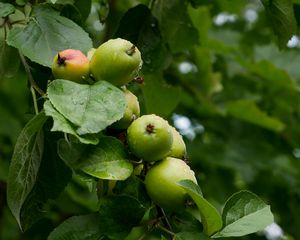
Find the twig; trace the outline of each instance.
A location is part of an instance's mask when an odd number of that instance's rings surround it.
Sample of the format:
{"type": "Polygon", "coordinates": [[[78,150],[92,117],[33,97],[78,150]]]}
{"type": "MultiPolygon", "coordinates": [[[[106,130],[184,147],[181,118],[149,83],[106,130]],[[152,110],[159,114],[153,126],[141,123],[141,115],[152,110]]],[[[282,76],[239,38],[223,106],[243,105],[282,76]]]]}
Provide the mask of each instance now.
{"type": "Polygon", "coordinates": [[[171,235],[171,236],[175,236],[175,233],[166,228],[161,225],[156,226],[165,232],[171,235]]]}
{"type": "Polygon", "coordinates": [[[172,231],[172,227],[166,215],[166,213],[165,213],[163,208],[157,206],[157,211],[158,211],[160,215],[162,215],[163,218],[162,219],[163,223],[167,226],[168,229],[172,231]]]}
{"type": "Polygon", "coordinates": [[[29,81],[31,85],[35,90],[36,91],[42,96],[46,95],[45,94],[45,92],[40,88],[39,87],[34,80],[32,75],[31,72],[30,67],[27,62],[27,61],[24,56],[20,51],[19,49],[19,55],[21,59],[21,61],[25,69],[26,73],[28,76],[29,81]]]}
{"type": "MultiPolygon", "coordinates": [[[[35,91],[36,91],[42,96],[46,95],[45,94],[43,90],[39,88],[39,87],[34,80],[32,75],[31,72],[30,67],[26,60],[24,56],[21,52],[22,51],[18,50],[19,55],[22,63],[24,67],[26,73],[28,77],[30,84],[30,90],[32,95],[35,112],[37,115],[39,111],[38,109],[37,100],[37,99],[35,91]]],[[[4,21],[4,36],[6,41],[7,35],[7,31],[5,26],[9,27],[8,28],[8,29],[12,29],[12,21],[11,23],[9,17],[6,17],[4,21]]]]}
{"type": "Polygon", "coordinates": [[[30,90],[32,95],[34,107],[35,112],[36,116],[39,112],[37,102],[35,91],[33,87],[31,85],[30,90]]]}

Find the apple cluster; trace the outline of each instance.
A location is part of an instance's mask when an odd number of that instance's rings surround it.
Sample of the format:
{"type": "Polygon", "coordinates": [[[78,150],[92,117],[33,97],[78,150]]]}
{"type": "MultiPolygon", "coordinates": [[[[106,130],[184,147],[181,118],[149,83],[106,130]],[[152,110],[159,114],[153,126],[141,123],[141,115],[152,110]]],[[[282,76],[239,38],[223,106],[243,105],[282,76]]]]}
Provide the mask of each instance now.
{"type": "MultiPolygon", "coordinates": [[[[183,209],[187,198],[187,194],[184,189],[177,185],[178,181],[187,179],[197,183],[194,172],[190,168],[183,159],[186,159],[186,147],[182,137],[179,132],[164,119],[154,114],[140,116],[140,107],[137,97],[131,92],[124,87],[122,87],[127,104],[125,112],[121,119],[109,126],[110,129],[114,129],[122,131],[126,133],[126,143],[130,152],[148,166],[144,179],[145,186],[148,194],[155,204],[163,208],[171,210],[183,209]]],[[[138,48],[129,41],[119,38],[109,40],[101,45],[96,49],[92,49],[86,57],[80,50],[68,49],[58,53],[53,60],[52,71],[55,78],[70,80],[79,83],[88,83],[90,76],[96,81],[104,80],[109,82],[118,87],[124,86],[133,80],[137,76],[142,64],[141,54],[138,48]]]]}

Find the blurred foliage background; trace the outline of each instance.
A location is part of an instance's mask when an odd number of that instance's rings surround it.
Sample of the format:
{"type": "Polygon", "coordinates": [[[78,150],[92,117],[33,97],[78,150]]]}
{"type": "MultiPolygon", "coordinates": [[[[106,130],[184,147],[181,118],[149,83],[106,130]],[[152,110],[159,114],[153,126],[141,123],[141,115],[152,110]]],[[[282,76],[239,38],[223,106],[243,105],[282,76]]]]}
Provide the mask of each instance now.
{"type": "MultiPolygon", "coordinates": [[[[220,209],[228,197],[233,193],[242,189],[249,189],[264,199],[271,207],[276,219],[273,230],[247,236],[242,239],[300,239],[299,227],[300,223],[300,93],[300,38],[297,36],[300,22],[300,0],[277,1],[235,0],[191,0],[181,1],[113,0],[109,1],[57,0],[55,6],[63,15],[71,19],[89,33],[95,47],[110,38],[121,37],[132,41],[138,46],[142,53],[144,64],[141,72],[145,80],[143,85],[132,84],[128,87],[137,94],[141,104],[143,113],[155,113],[169,119],[183,134],[188,150],[188,159],[197,176],[205,197],[220,209]]],[[[96,196],[89,192],[85,183],[75,178],[69,184],[58,199],[47,204],[48,217],[40,221],[21,237],[21,233],[6,204],[6,184],[8,169],[15,142],[22,128],[34,112],[24,69],[20,65],[18,54],[12,48],[8,50],[4,48],[4,31],[0,30],[0,147],[0,239],[6,240],[27,239],[45,239],[52,228],[71,214],[87,212],[95,207],[96,196]]],[[[50,69],[31,63],[34,76],[40,86],[45,87],[47,82],[51,77],[50,69]]],[[[16,3],[21,7],[34,1],[1,1],[16,3]]]]}

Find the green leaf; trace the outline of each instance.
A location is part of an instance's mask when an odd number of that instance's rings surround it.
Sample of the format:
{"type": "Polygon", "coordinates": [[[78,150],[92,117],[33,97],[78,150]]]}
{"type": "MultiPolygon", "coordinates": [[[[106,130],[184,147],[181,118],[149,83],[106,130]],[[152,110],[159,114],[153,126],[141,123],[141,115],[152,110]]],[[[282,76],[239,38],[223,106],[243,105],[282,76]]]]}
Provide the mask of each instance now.
{"type": "Polygon", "coordinates": [[[61,114],[55,109],[49,100],[48,100],[44,102],[44,107],[45,113],[47,116],[51,116],[53,119],[53,126],[51,130],[52,131],[58,131],[70,134],[75,136],[81,143],[88,144],[92,144],[96,145],[99,141],[98,136],[91,134],[84,135],[80,136],[76,133],[76,129],[74,129],[74,126],[61,114]]]}
{"type": "Polygon", "coordinates": [[[61,79],[57,79],[50,83],[47,91],[49,99],[57,111],[75,125],[76,131],[78,135],[98,133],[114,122],[122,118],[126,108],[126,102],[124,94],[120,89],[105,81],[100,81],[94,84],[95,85],[80,84],[74,82],[61,79]]]}
{"type": "Polygon", "coordinates": [[[219,79],[218,78],[217,74],[214,74],[212,70],[212,66],[211,53],[209,49],[200,47],[198,47],[194,49],[194,55],[195,63],[197,67],[197,79],[198,83],[201,87],[201,91],[206,95],[204,96],[210,96],[212,93],[220,91],[222,88],[222,86],[219,79]]]}
{"type": "Polygon", "coordinates": [[[40,166],[38,175],[37,180],[32,190],[26,199],[22,207],[21,212],[21,221],[22,227],[25,231],[34,225],[37,221],[46,216],[45,205],[49,199],[56,199],[59,195],[64,189],[70,180],[72,176],[72,172],[64,163],[59,157],[57,153],[57,136],[56,136],[50,132],[45,131],[45,138],[43,158],[40,166]]]}
{"type": "Polygon", "coordinates": [[[196,8],[189,6],[187,10],[193,24],[197,29],[199,34],[199,41],[203,46],[203,44],[207,44],[208,40],[208,32],[211,28],[212,23],[212,19],[211,19],[209,7],[205,6],[200,7],[196,8]]]}
{"type": "Polygon", "coordinates": [[[200,212],[202,224],[203,224],[204,232],[206,235],[210,236],[222,228],[222,220],[220,215],[216,208],[213,206],[202,196],[200,187],[190,180],[183,180],[178,183],[185,191],[186,191],[196,204],[200,212]]]}
{"type": "Polygon", "coordinates": [[[225,205],[222,215],[224,226],[222,230],[214,235],[213,236],[214,238],[221,237],[237,237],[242,236],[256,232],[262,230],[273,222],[274,218],[269,205],[266,205],[259,197],[252,193],[248,191],[240,191],[229,198],[225,205]]]}
{"type": "Polygon", "coordinates": [[[117,195],[124,195],[129,196],[135,199],[140,202],[141,205],[145,206],[150,207],[151,203],[151,201],[146,191],[145,186],[142,180],[138,177],[133,174],[132,175],[132,176],[124,181],[118,181],[116,185],[113,189],[113,193],[117,195]]]}
{"type": "Polygon", "coordinates": [[[145,102],[146,112],[149,113],[154,113],[160,116],[165,117],[172,113],[180,101],[181,95],[181,88],[172,86],[164,82],[161,75],[152,75],[145,75],[145,83],[142,89],[145,102]]]}
{"type": "Polygon", "coordinates": [[[282,69],[277,67],[271,62],[266,60],[262,60],[255,63],[246,62],[246,61],[239,59],[238,60],[239,64],[240,63],[250,71],[264,80],[263,83],[267,86],[269,90],[274,92],[278,91],[282,91],[284,89],[293,90],[297,90],[297,86],[295,82],[286,71],[282,69]]]}
{"type": "Polygon", "coordinates": [[[10,167],[9,172],[7,190],[7,199],[8,205],[17,221],[21,228],[20,216],[21,209],[26,199],[36,183],[38,173],[43,153],[44,145],[44,140],[43,135],[42,128],[47,118],[43,113],[38,114],[32,120],[28,122],[20,134],[17,140],[12,158],[10,167]]]}
{"type": "Polygon", "coordinates": [[[158,27],[158,23],[157,19],[153,16],[149,8],[145,5],[139,4],[126,12],[120,21],[120,24],[116,33],[114,37],[118,37],[126,39],[130,41],[135,44],[139,49],[143,58],[143,67],[142,69],[143,73],[148,72],[153,72],[164,68],[169,57],[167,50],[163,43],[160,31],[158,27]]]}
{"type": "Polygon", "coordinates": [[[251,100],[239,100],[235,101],[229,102],[226,105],[226,113],[235,117],[243,120],[260,126],[273,131],[278,132],[282,131],[285,127],[284,123],[282,123],[279,119],[268,116],[266,113],[259,109],[255,103],[251,100]]]}
{"type": "Polygon", "coordinates": [[[261,0],[265,8],[267,16],[270,22],[272,28],[278,39],[278,44],[280,48],[285,48],[288,41],[297,30],[297,23],[294,15],[293,4],[291,0],[261,0]]]}
{"type": "Polygon", "coordinates": [[[97,240],[101,239],[102,234],[100,230],[100,227],[102,219],[100,219],[98,214],[92,214],[88,215],[76,216],[71,217],[65,221],[51,232],[52,233],[48,236],[47,240],[97,240]]]}
{"type": "Polygon", "coordinates": [[[197,30],[195,29],[189,16],[187,12],[187,3],[184,1],[156,1],[153,5],[153,15],[157,18],[159,22],[159,26],[164,39],[169,43],[172,52],[176,52],[183,51],[189,49],[198,43],[198,39],[199,39],[197,30]]]}
{"type": "Polygon", "coordinates": [[[131,174],[133,170],[133,166],[128,159],[128,154],[125,147],[120,141],[113,137],[103,137],[99,139],[99,144],[95,146],[89,145],[90,146],[79,144],[69,143],[64,140],[59,140],[58,150],[60,157],[71,167],[82,171],[90,175],[101,179],[116,180],[124,180],[128,178],[131,174]]]}
{"type": "Polygon", "coordinates": [[[51,67],[54,56],[60,51],[71,48],[80,50],[85,53],[89,51],[92,47],[92,42],[87,33],[80,28],[80,27],[70,20],[59,15],[59,13],[44,5],[38,5],[33,8],[33,15],[28,25],[24,28],[18,27],[14,27],[9,32],[7,40],[8,44],[19,49],[24,55],[33,61],[45,66],[51,67]]]}
{"type": "Polygon", "coordinates": [[[4,3],[0,2],[0,18],[2,18],[6,17],[15,12],[15,8],[12,4],[6,3],[4,3]]]}
{"type": "Polygon", "coordinates": [[[196,239],[207,240],[212,239],[208,237],[202,233],[198,232],[180,232],[175,235],[175,240],[187,240],[196,239]]]}
{"type": "Polygon", "coordinates": [[[99,202],[99,212],[101,221],[100,226],[101,224],[101,231],[105,233],[105,235],[114,240],[125,239],[125,238],[134,226],[138,225],[143,217],[147,209],[142,205],[135,199],[129,196],[112,196],[108,198],[101,198],[99,202]]]}

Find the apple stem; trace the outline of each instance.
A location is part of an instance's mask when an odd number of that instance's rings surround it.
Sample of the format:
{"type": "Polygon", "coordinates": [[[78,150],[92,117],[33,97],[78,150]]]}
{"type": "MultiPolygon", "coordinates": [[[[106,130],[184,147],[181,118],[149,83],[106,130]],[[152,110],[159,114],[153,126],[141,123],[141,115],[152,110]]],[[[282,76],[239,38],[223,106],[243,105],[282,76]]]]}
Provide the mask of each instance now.
{"type": "Polygon", "coordinates": [[[65,66],[66,65],[65,60],[66,62],[66,58],[65,57],[61,57],[59,53],[58,52],[57,64],[61,66],[61,65],[65,66]]]}
{"type": "Polygon", "coordinates": [[[150,134],[154,132],[154,125],[150,124],[149,123],[146,127],[147,134],[148,133],[150,134]]]}
{"type": "Polygon", "coordinates": [[[135,45],[131,45],[133,46],[128,50],[125,52],[130,56],[132,56],[135,52],[136,50],[136,46],[135,45]]]}

